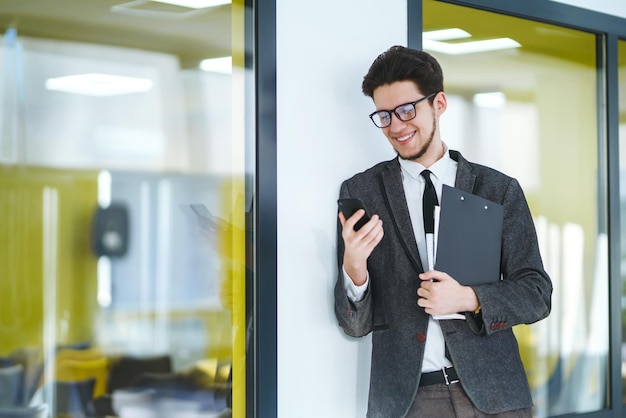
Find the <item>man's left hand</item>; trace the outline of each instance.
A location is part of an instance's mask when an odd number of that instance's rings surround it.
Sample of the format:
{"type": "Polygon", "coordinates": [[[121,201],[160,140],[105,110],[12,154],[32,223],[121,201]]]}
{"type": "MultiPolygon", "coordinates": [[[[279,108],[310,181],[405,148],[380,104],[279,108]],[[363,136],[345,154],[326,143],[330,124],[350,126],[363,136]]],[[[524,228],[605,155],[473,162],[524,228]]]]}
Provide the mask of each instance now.
{"type": "Polygon", "coordinates": [[[419,275],[421,281],[421,285],[417,292],[418,297],[417,304],[425,309],[425,312],[431,315],[444,315],[463,312],[473,312],[478,308],[479,302],[475,292],[471,287],[462,285],[449,275],[443,272],[435,270],[431,270],[419,275]]]}

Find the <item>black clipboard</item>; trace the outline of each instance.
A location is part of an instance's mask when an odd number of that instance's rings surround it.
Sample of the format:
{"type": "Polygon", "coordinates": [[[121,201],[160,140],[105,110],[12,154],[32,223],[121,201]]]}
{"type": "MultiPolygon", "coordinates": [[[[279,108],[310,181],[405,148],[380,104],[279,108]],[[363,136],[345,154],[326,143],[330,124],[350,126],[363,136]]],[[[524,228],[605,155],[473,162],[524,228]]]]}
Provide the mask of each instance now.
{"type": "Polygon", "coordinates": [[[475,285],[493,282],[500,280],[500,269],[503,217],[503,206],[483,198],[443,184],[436,249],[435,269],[447,273],[460,283],[464,285],[475,285]]]}

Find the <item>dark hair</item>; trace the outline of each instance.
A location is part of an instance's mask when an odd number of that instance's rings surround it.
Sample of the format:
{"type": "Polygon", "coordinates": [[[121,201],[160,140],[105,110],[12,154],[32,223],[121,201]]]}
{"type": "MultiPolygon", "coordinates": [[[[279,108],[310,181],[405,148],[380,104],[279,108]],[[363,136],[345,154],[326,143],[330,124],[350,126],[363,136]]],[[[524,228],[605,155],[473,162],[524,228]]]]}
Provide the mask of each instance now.
{"type": "Polygon", "coordinates": [[[422,94],[426,95],[443,91],[443,75],[441,67],[435,58],[426,52],[412,49],[401,46],[393,46],[376,58],[370,67],[362,82],[362,91],[366,96],[373,97],[374,90],[381,86],[401,81],[413,81],[422,94]]]}

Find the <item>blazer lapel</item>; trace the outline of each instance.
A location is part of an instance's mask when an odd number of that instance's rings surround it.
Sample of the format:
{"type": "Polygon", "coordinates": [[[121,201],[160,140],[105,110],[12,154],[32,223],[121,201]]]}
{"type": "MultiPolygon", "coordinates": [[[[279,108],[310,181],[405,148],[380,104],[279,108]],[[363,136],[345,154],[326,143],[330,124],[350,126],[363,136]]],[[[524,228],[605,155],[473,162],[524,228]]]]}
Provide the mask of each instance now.
{"type": "Polygon", "coordinates": [[[450,154],[451,158],[457,162],[457,171],[455,181],[455,187],[459,189],[470,193],[474,193],[475,184],[476,180],[476,175],[473,174],[471,166],[469,163],[458,151],[450,150],[450,154]]]}
{"type": "MultiPolygon", "coordinates": [[[[412,228],[402,181],[401,169],[397,158],[388,163],[386,170],[382,171],[382,180],[386,196],[385,196],[392,220],[399,237],[402,245],[411,262],[417,271],[421,272],[425,271],[421,263],[414,234],[412,228]]],[[[469,163],[458,151],[450,150],[450,155],[453,160],[457,161],[457,172],[455,182],[455,187],[473,194],[476,181],[476,176],[472,173],[472,169],[469,163]]]]}
{"type": "Polygon", "coordinates": [[[389,162],[386,170],[382,171],[382,180],[386,194],[385,196],[392,220],[403,247],[413,265],[417,271],[424,271],[418,254],[417,245],[413,231],[402,182],[401,170],[397,158],[389,162]]]}

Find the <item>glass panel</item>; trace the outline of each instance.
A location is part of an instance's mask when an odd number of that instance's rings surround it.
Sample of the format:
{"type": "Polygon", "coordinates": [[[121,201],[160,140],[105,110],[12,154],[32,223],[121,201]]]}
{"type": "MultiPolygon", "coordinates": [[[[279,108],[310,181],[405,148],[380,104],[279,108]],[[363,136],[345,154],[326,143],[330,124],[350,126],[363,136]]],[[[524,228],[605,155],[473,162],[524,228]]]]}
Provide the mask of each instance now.
{"type": "Polygon", "coordinates": [[[595,35],[565,28],[433,1],[424,1],[424,48],[435,55],[443,67],[449,106],[441,121],[442,137],[451,149],[459,149],[470,160],[491,166],[517,178],[523,187],[535,221],[544,263],[554,285],[552,313],[547,320],[528,326],[514,328],[535,402],[534,414],[540,417],[599,410],[607,406],[608,328],[608,261],[603,189],[598,190],[598,153],[597,86],[595,35]],[[443,29],[459,29],[465,32],[435,32],[443,29]]]}
{"type": "Polygon", "coordinates": [[[626,40],[618,40],[618,78],[619,88],[618,92],[619,104],[619,146],[620,154],[619,158],[620,176],[620,212],[621,234],[621,274],[623,286],[622,287],[622,390],[622,402],[626,404],[626,40]]]}
{"type": "Polygon", "coordinates": [[[246,54],[244,1],[209,2],[193,1],[194,8],[160,1],[54,0],[33,3],[13,0],[0,3],[0,139],[0,216],[4,221],[0,233],[0,377],[11,383],[9,392],[0,394],[0,416],[4,407],[44,406],[53,416],[178,416],[246,416],[246,277],[252,273],[246,262],[252,203],[251,160],[250,98],[244,97],[250,77],[243,61],[246,54]]]}

